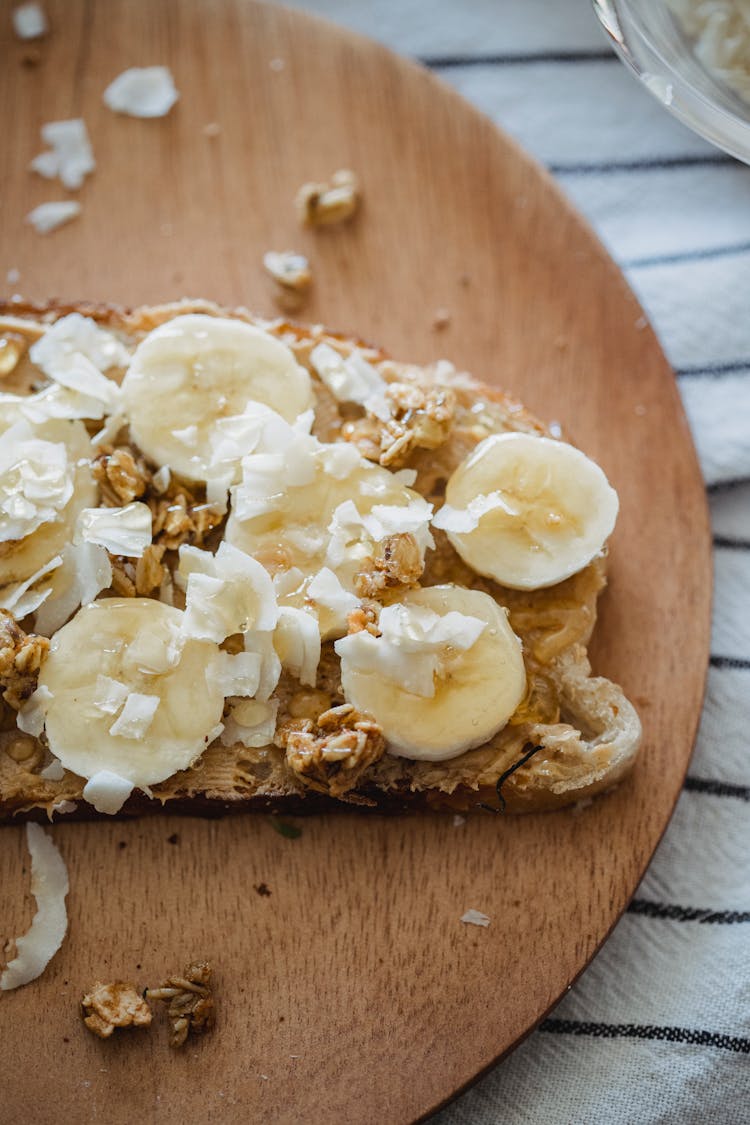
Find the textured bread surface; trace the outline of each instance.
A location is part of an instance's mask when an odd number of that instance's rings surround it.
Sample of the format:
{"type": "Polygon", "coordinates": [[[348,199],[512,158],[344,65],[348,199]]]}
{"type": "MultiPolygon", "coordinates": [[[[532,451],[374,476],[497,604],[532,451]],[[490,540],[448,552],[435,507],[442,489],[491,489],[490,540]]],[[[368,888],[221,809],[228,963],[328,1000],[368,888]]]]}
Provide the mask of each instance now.
{"type": "MultiPolygon", "coordinates": [[[[255,809],[302,812],[344,807],[398,811],[422,807],[462,811],[481,806],[516,812],[552,809],[585,800],[619,782],[633,763],[642,734],[637,713],[617,684],[591,674],[586,648],[596,621],[597,599],[605,584],[605,556],[598,557],[581,572],[553,587],[530,592],[507,589],[474,573],[458,556],[442,531],[434,531],[436,548],[428,553],[421,585],[450,582],[485,591],[508,609],[512,627],[522,641],[528,681],[527,695],[506,726],[487,743],[444,762],[412,761],[386,753],[366,769],[352,789],[334,796],[324,785],[311,787],[290,767],[281,744],[257,748],[214,742],[193,766],[152,787],[151,797],[136,790],[123,808],[122,815],[160,811],[214,814],[255,809]],[[523,758],[528,760],[505,777],[498,799],[497,782],[523,758]]],[[[130,310],[96,304],[32,304],[15,301],[0,305],[0,318],[17,320],[14,329],[32,341],[43,326],[74,310],[91,317],[132,347],[158,324],[187,311],[234,317],[260,325],[284,341],[311,373],[316,401],[313,432],[323,441],[345,440],[354,431],[366,456],[378,457],[362,408],[338,403],[309,366],[311,348],[324,340],[344,355],[359,348],[387,382],[405,384],[426,391],[449,390],[455,402],[452,427],[438,448],[408,448],[395,466],[417,470],[415,489],[438,508],[443,502],[447,478],[474,447],[492,432],[519,431],[544,435],[550,432],[517,401],[442,362],[426,368],[392,361],[377,349],[317,326],[303,326],[284,321],[260,321],[244,309],[227,310],[201,300],[130,310]]],[[[67,771],[61,781],[48,781],[39,775],[51,756],[42,741],[21,763],[5,752],[16,735],[14,714],[6,704],[0,728],[0,818],[97,816],[81,797],[85,780],[67,771]]],[[[324,709],[343,704],[338,660],[331,644],[324,644],[316,684],[324,709]]],[[[277,739],[301,690],[298,683],[284,673],[274,695],[278,700],[277,739]]],[[[28,391],[40,375],[23,359],[2,389],[28,391]]],[[[215,546],[222,529],[206,545],[215,546]]]]}

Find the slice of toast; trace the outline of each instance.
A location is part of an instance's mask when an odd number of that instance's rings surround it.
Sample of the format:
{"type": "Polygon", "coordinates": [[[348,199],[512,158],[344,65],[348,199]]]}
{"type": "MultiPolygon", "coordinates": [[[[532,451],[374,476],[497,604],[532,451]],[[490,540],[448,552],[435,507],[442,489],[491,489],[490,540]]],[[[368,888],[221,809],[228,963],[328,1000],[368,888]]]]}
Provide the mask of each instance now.
{"type": "MultiPolygon", "coordinates": [[[[614,786],[630,769],[642,738],[638,715],[617,684],[591,674],[586,648],[595,623],[597,599],[605,584],[605,554],[556,586],[532,591],[511,590],[473,572],[456,553],[444,532],[434,530],[435,549],[428,552],[421,586],[450,582],[486,592],[509,611],[510,625],[522,641],[528,692],[505,727],[483,745],[445,761],[417,761],[385,753],[346,771],[326,766],[314,751],[364,718],[343,709],[318,724],[320,715],[344,704],[339,663],[331,642],[324,643],[314,692],[284,672],[273,695],[279,706],[273,743],[259,748],[213,741],[195,764],[145,791],[135,790],[121,810],[124,815],[160,811],[212,814],[256,809],[300,812],[349,807],[401,810],[416,807],[462,811],[480,806],[512,812],[547,810],[578,802],[614,786]],[[307,743],[306,767],[294,750],[301,732],[307,743]]],[[[262,327],[286,343],[311,374],[315,399],[314,433],[322,442],[353,441],[365,457],[393,469],[416,469],[415,489],[438,509],[443,504],[447,479],[477,444],[490,434],[517,431],[549,437],[549,431],[518,402],[441,362],[426,368],[392,361],[376,348],[322,329],[279,321],[261,321],[243,309],[228,310],[200,300],[129,310],[103,305],[13,302],[0,304],[0,334],[20,356],[2,384],[5,392],[26,393],[40,386],[40,374],[28,359],[27,346],[60,316],[79,311],[113,333],[130,349],[158,324],[189,311],[236,318],[262,327]],[[350,403],[340,404],[318,377],[309,360],[311,349],[323,341],[345,356],[358,350],[390,386],[391,415],[385,421],[350,403]]],[[[86,780],[66,770],[59,781],[41,775],[52,758],[43,740],[18,735],[15,706],[35,687],[34,669],[19,681],[18,663],[24,635],[7,615],[0,622],[0,689],[6,689],[0,725],[0,818],[97,816],[81,795],[86,780]]],[[[216,550],[224,526],[202,526],[196,515],[170,538],[162,563],[174,569],[180,541],[216,550]]],[[[145,465],[125,426],[116,437],[116,449],[129,449],[149,479],[158,466],[145,465]]],[[[200,486],[183,487],[188,516],[206,504],[200,486]]],[[[115,573],[117,595],[137,592],[128,569],[115,573]]],[[[107,475],[100,475],[100,504],[120,502],[108,495],[107,475]]],[[[34,617],[19,624],[31,631],[34,617]]]]}

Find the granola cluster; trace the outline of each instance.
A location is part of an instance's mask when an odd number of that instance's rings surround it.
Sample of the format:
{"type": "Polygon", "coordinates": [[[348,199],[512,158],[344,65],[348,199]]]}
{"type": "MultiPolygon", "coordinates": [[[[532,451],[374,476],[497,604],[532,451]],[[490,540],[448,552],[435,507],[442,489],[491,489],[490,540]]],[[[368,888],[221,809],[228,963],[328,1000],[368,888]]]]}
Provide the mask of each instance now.
{"type": "Polygon", "coordinates": [[[275,741],[286,753],[286,762],[301,783],[312,790],[337,797],[356,787],[363,773],[384,754],[385,740],[380,726],[367,716],[360,713],[350,703],[328,709],[316,719],[290,719],[278,728],[275,741]]]}
{"type": "Polygon", "coordinates": [[[182,1047],[189,1035],[201,1034],[209,1030],[215,1023],[215,1009],[211,986],[212,968],[206,960],[189,963],[182,976],[170,976],[160,988],[147,990],[145,994],[148,999],[163,1001],[167,1006],[167,1013],[171,1024],[170,1045],[174,1047],[182,1047]]]}
{"type": "Polygon", "coordinates": [[[345,423],[342,429],[342,436],[356,445],[363,456],[391,469],[400,468],[414,449],[436,449],[448,439],[453,425],[456,403],[454,391],[444,387],[420,387],[409,383],[395,382],[388,386],[386,394],[390,409],[390,417],[384,421],[370,413],[364,418],[345,423]]]}
{"type": "Polygon", "coordinates": [[[83,1022],[88,1029],[101,1039],[108,1039],[117,1028],[132,1027],[148,1027],[152,1021],[152,1014],[150,1008],[133,984],[121,981],[117,981],[109,984],[96,983],[90,992],[83,997],[81,1003],[84,1016],[83,1022]]]}
{"type": "Polygon", "coordinates": [[[386,588],[411,587],[418,583],[424,568],[418,544],[413,534],[406,532],[388,536],[379,543],[377,553],[369,566],[358,573],[355,580],[356,593],[361,597],[377,598],[386,588]]]}
{"type": "Polygon", "coordinates": [[[36,690],[40,669],[49,649],[49,640],[45,637],[26,633],[18,624],[12,614],[0,608],[0,687],[3,699],[16,711],[36,690]]]}

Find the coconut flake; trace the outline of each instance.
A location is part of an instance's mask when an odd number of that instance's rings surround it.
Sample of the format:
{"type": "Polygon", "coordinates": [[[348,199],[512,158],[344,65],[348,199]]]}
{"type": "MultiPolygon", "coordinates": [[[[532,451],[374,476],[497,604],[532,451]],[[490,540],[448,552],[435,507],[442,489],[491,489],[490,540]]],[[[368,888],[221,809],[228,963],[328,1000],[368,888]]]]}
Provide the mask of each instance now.
{"type": "Polygon", "coordinates": [[[463,923],[483,927],[488,927],[490,923],[490,917],[473,908],[466,911],[459,920],[463,923]]]}
{"type": "Polygon", "coordinates": [[[41,5],[36,2],[28,2],[15,7],[12,12],[12,20],[15,33],[18,38],[24,40],[30,40],[42,37],[48,32],[48,25],[46,15],[41,5]]]}
{"type": "Polygon", "coordinates": [[[127,647],[122,657],[122,669],[131,677],[164,675],[176,667],[180,660],[184,639],[178,627],[170,625],[167,636],[157,634],[147,626],[140,629],[127,647]]]}
{"type": "Polygon", "coordinates": [[[449,532],[464,534],[475,530],[484,516],[492,511],[500,509],[508,515],[513,517],[518,516],[520,510],[498,491],[487,495],[481,494],[473,498],[468,504],[466,508],[456,508],[446,504],[437,512],[432,521],[433,526],[449,532]]]}
{"type": "Polygon", "coordinates": [[[111,677],[99,673],[96,683],[93,704],[97,709],[105,714],[115,715],[124,704],[129,693],[128,687],[123,683],[111,677]]]}
{"type": "Polygon", "coordinates": [[[360,602],[356,596],[345,589],[336,574],[328,568],[324,566],[313,578],[307,587],[306,595],[318,605],[330,611],[335,620],[332,624],[332,628],[345,629],[348,615],[358,607],[360,602]]]}
{"type": "Polygon", "coordinates": [[[278,700],[263,702],[256,699],[241,699],[233,703],[221,735],[221,741],[224,746],[231,746],[239,742],[249,748],[256,748],[270,745],[273,741],[279,704],[278,700]]]}
{"type": "Polygon", "coordinates": [[[179,98],[170,70],[162,65],[142,68],[130,68],[121,73],[106,89],[103,96],[104,103],[113,111],[141,118],[153,118],[165,116],[179,98]]]}
{"type": "Polygon", "coordinates": [[[62,556],[57,555],[30,577],[24,581],[5,588],[0,595],[0,608],[11,612],[19,621],[29,614],[36,611],[49,597],[52,591],[50,582],[38,587],[40,580],[58,568],[63,562],[62,556]]]}
{"type": "Polygon", "coordinates": [[[141,557],[152,540],[152,514],[149,506],[141,502],[134,502],[124,507],[118,508],[85,508],[81,510],[77,523],[74,541],[96,544],[105,548],[113,554],[128,557],[141,557]]]}
{"type": "Polygon", "coordinates": [[[45,523],[57,520],[73,494],[73,475],[75,466],[70,464],[65,443],[45,440],[36,436],[37,432],[27,420],[21,419],[4,432],[0,449],[0,542],[22,539],[45,523]]]}
{"type": "MultiPolygon", "coordinates": [[[[242,481],[232,489],[233,513],[240,522],[278,509],[280,499],[288,489],[310,485],[316,477],[318,465],[316,455],[323,447],[309,432],[313,417],[312,412],[306,412],[291,426],[273,411],[268,410],[259,416],[253,411],[239,417],[246,417],[255,424],[252,452],[241,458],[242,481]]],[[[231,459],[233,448],[227,436],[225,444],[216,446],[213,462],[218,465],[231,459]]]]}
{"type": "Polygon", "coordinates": [[[178,577],[186,582],[186,605],[182,628],[184,635],[220,642],[234,633],[245,633],[255,630],[265,631],[274,628],[277,618],[277,606],[272,581],[264,567],[249,555],[223,540],[215,556],[198,548],[187,546],[180,547],[178,577]]]}
{"type": "Polygon", "coordinates": [[[159,468],[152,476],[152,485],[157,494],[163,494],[168,489],[171,479],[171,469],[166,465],[159,468]]]}
{"type": "Polygon", "coordinates": [[[49,811],[49,819],[51,820],[54,814],[58,814],[62,815],[75,812],[77,807],[77,802],[64,799],[53,803],[49,811]]]}
{"type": "Polygon", "coordinates": [[[61,760],[54,758],[45,768],[40,771],[40,776],[46,780],[55,781],[59,781],[63,779],[65,772],[61,760]]]}
{"type": "MultiPolygon", "coordinates": [[[[92,447],[97,449],[104,445],[109,445],[114,444],[120,431],[126,423],[126,415],[119,413],[113,413],[106,420],[103,426],[91,439],[92,447]]],[[[89,413],[77,413],[73,417],[94,417],[89,413]]]]}
{"type": "Polygon", "coordinates": [[[117,414],[120,400],[120,389],[114,381],[105,377],[102,372],[116,366],[126,366],[129,361],[129,352],[112,334],[102,329],[92,320],[74,312],[56,321],[30,349],[30,358],[51,380],[63,387],[98,404],[98,412],[84,416],[96,418],[112,413],[117,414]]]}
{"type": "Polygon", "coordinates": [[[357,403],[379,416],[384,408],[390,416],[385,400],[387,385],[376,369],[356,350],[346,357],[341,355],[332,347],[324,342],[311,349],[310,362],[322,381],[338,401],[357,403]]]}
{"type": "Polygon", "coordinates": [[[382,609],[379,619],[380,636],[376,637],[364,629],[335,642],[335,652],[353,669],[365,674],[371,673],[398,684],[406,691],[424,698],[433,698],[435,694],[435,681],[442,673],[446,649],[466,651],[473,646],[486,627],[486,621],[453,611],[441,616],[424,606],[397,604],[382,609]]]}
{"type": "Polygon", "coordinates": [[[44,685],[40,685],[22,706],[17,715],[17,725],[20,730],[34,737],[39,737],[44,729],[46,713],[46,705],[53,697],[49,688],[44,685]]]}
{"type": "Polygon", "coordinates": [[[148,731],[160,702],[160,696],[136,692],[130,692],[118,717],[109,728],[110,735],[131,739],[142,739],[148,731]]]}
{"type": "Polygon", "coordinates": [[[31,860],[31,892],[36,901],[37,911],[26,934],[16,939],[16,957],[8,963],[0,978],[0,989],[9,990],[22,986],[39,977],[61,945],[67,929],[67,918],[65,899],[69,889],[67,869],[60,853],[51,838],[36,824],[30,823],[26,825],[27,845],[31,860]]]}
{"type": "Polygon", "coordinates": [[[63,185],[71,190],[80,188],[86,175],[94,171],[96,166],[85,122],[79,118],[47,123],[41,127],[41,135],[44,142],[49,146],[49,150],[42,153],[31,161],[30,169],[49,179],[59,177],[63,185]]]}
{"type": "Polygon", "coordinates": [[[391,535],[408,532],[415,537],[423,562],[426,549],[434,546],[434,541],[429,530],[429,523],[432,513],[432,506],[417,494],[405,505],[374,505],[370,512],[364,515],[360,514],[352,500],[343,501],[334,511],[327,530],[331,537],[326,556],[327,565],[335,569],[349,557],[355,544],[364,542],[367,548],[391,535]]]}
{"type": "Polygon", "coordinates": [[[79,606],[90,604],[102,590],[108,588],[112,581],[112,568],[106,549],[91,543],[66,545],[62,554],[62,564],[53,577],[50,595],[36,611],[35,630],[49,637],[66,622],[79,606]]]}
{"type": "Polygon", "coordinates": [[[109,770],[101,770],[92,776],[82,791],[84,799],[99,812],[111,815],[118,813],[134,789],[134,783],[109,770]]]}
{"type": "Polygon", "coordinates": [[[260,678],[255,698],[262,701],[268,700],[278,683],[281,672],[281,662],[274,646],[274,632],[269,630],[255,630],[244,635],[245,651],[257,653],[261,660],[260,678]]]}
{"type": "Polygon", "coordinates": [[[46,234],[69,222],[80,214],[82,209],[81,204],[73,200],[64,200],[62,201],[50,201],[39,205],[26,215],[26,221],[35,227],[38,233],[46,234]]]}
{"type": "Polygon", "coordinates": [[[208,671],[211,680],[219,686],[225,697],[254,697],[260,683],[261,659],[259,654],[251,652],[241,652],[233,655],[220,650],[210,665],[208,671]]]}
{"type": "Polygon", "coordinates": [[[305,611],[292,607],[280,607],[278,623],[274,635],[274,643],[283,667],[292,672],[304,685],[315,686],[321,650],[321,640],[317,622],[313,616],[305,611]]]}

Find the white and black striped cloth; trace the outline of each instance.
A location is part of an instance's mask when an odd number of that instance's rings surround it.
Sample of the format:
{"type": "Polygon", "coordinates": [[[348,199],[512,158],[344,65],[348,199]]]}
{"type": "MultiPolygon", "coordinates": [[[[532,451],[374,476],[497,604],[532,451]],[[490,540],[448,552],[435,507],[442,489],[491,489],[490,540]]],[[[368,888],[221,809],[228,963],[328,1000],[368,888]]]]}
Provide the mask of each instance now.
{"type": "Polygon", "coordinates": [[[607,45],[586,0],[300,0],[297,5],[354,28],[428,64],[544,162],[605,242],[646,308],[676,371],[709,491],[714,533],[716,582],[711,664],[705,708],[694,760],[672,823],[628,911],[597,958],[556,1010],[506,1061],[434,1120],[442,1125],[470,1123],[610,1125],[665,1123],[735,1125],[750,1123],[750,169],[717,151],[674,120],[624,69],[607,45]]]}

